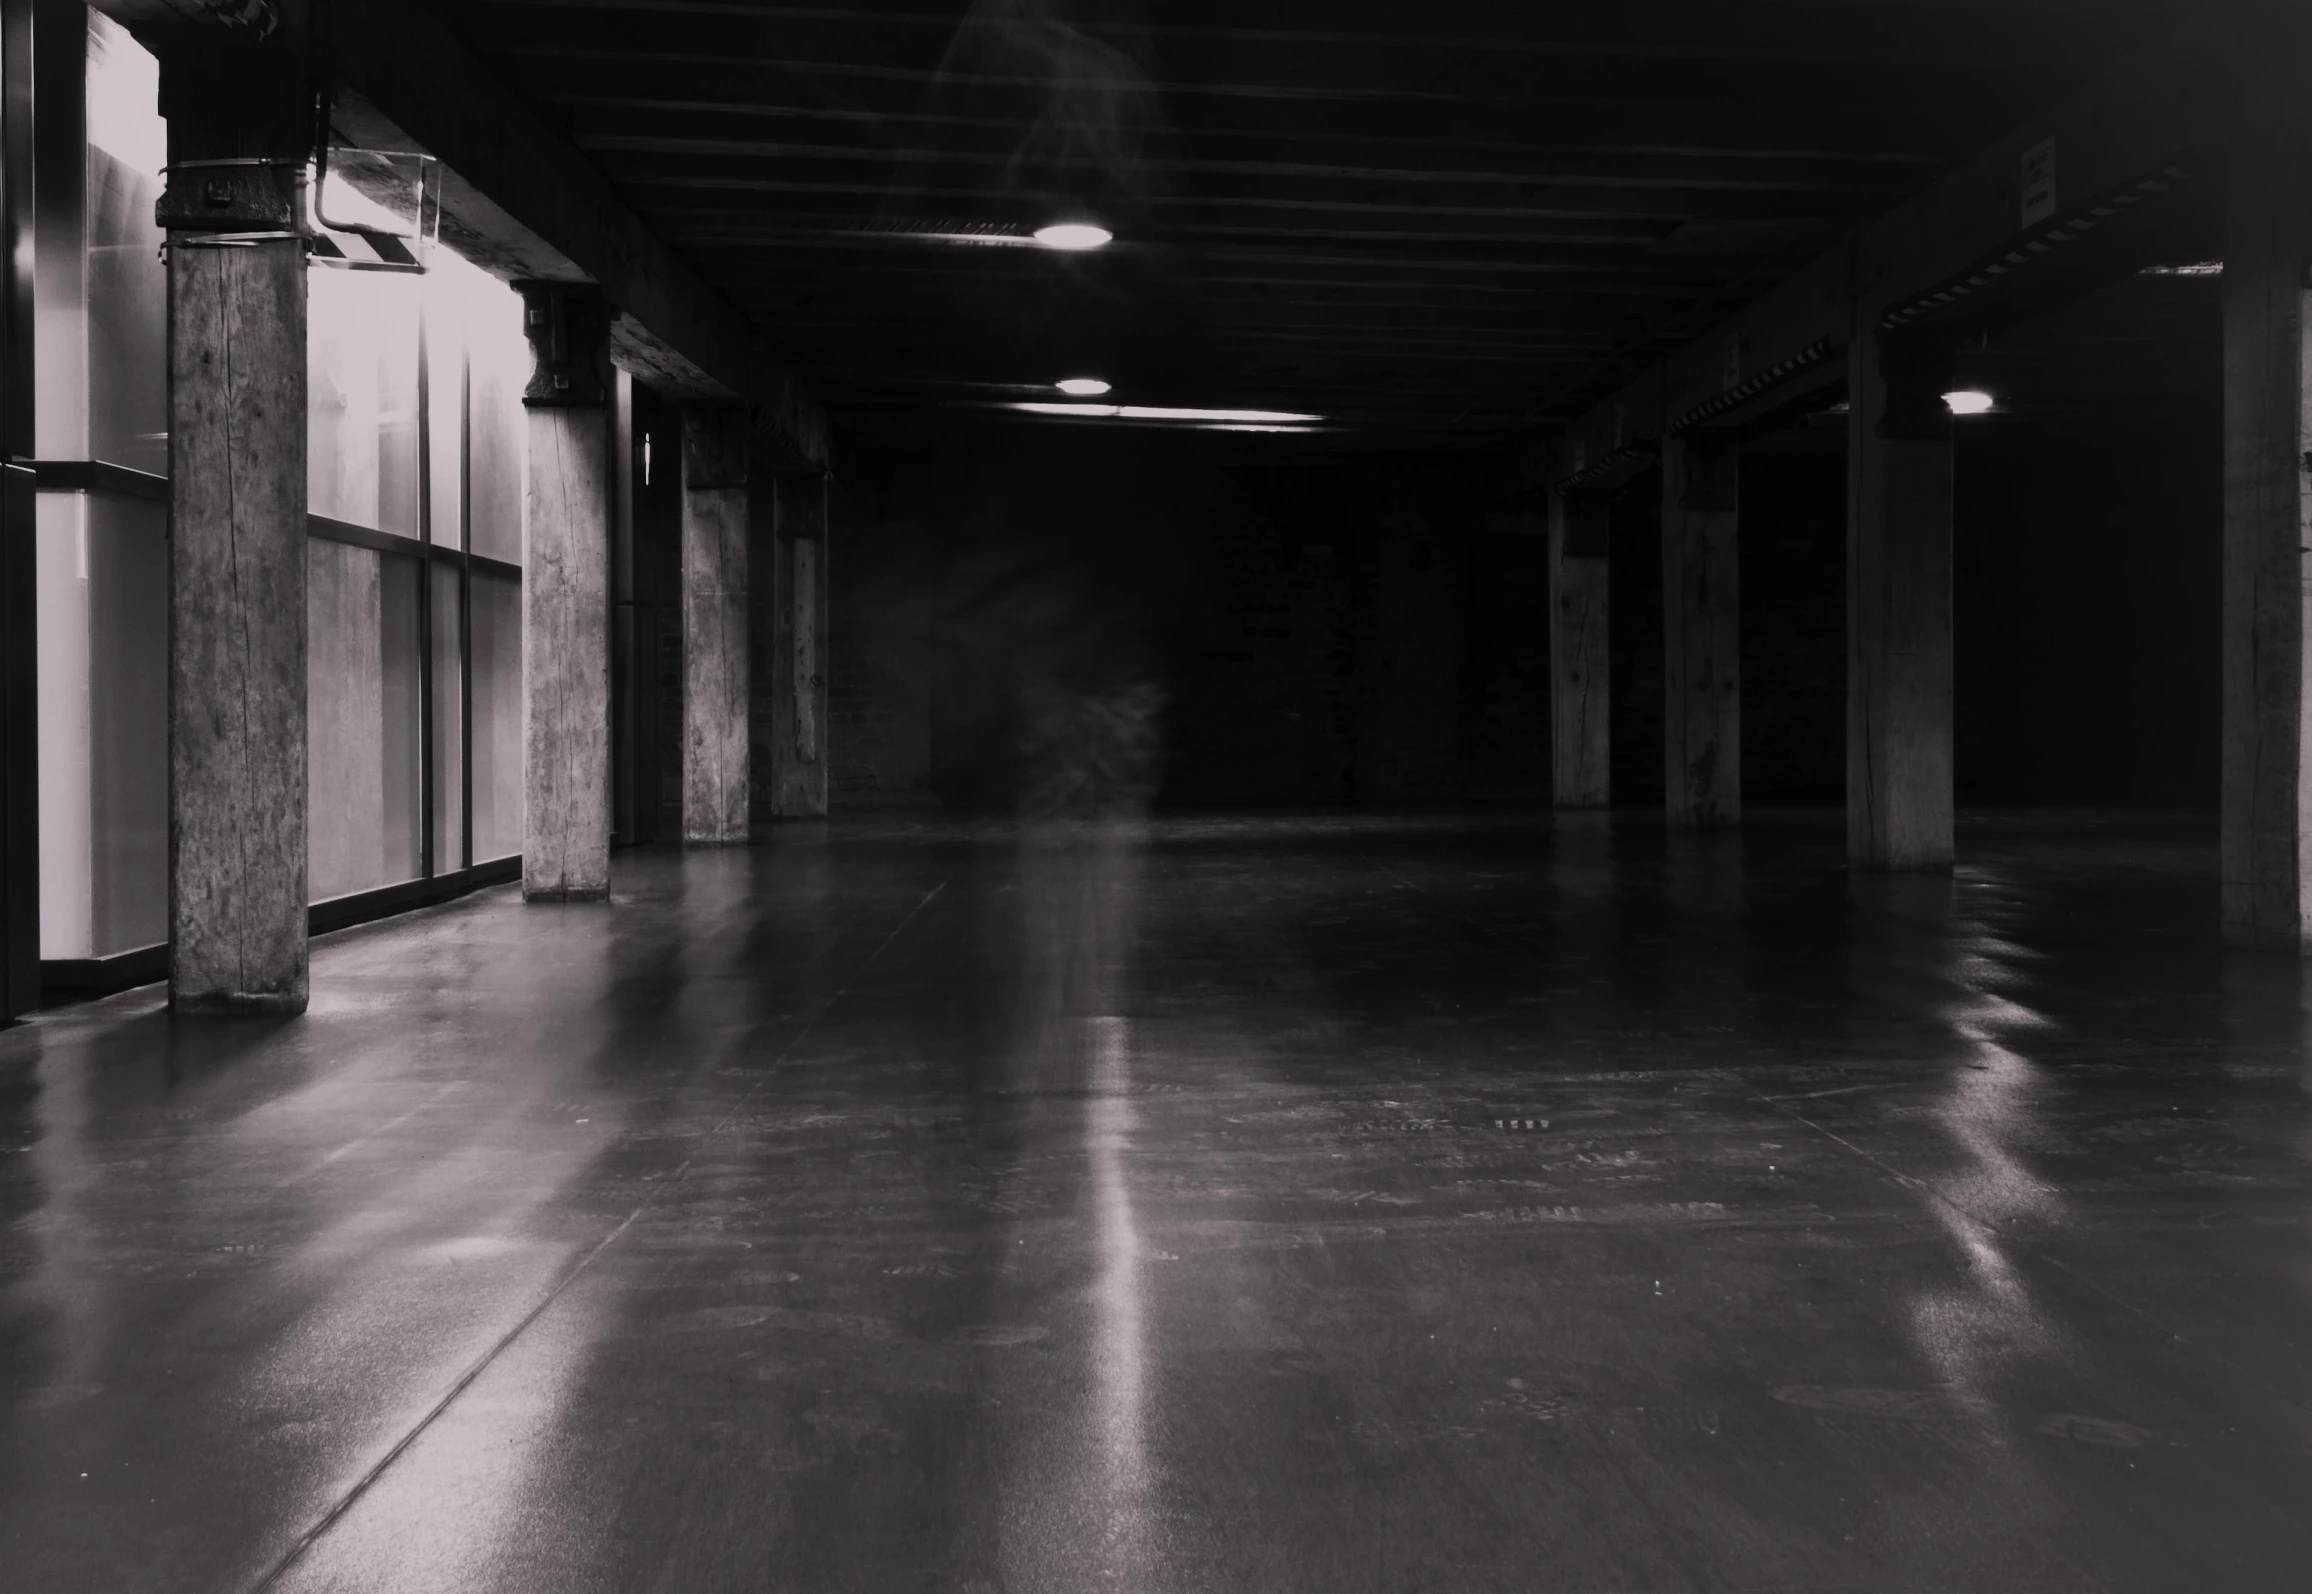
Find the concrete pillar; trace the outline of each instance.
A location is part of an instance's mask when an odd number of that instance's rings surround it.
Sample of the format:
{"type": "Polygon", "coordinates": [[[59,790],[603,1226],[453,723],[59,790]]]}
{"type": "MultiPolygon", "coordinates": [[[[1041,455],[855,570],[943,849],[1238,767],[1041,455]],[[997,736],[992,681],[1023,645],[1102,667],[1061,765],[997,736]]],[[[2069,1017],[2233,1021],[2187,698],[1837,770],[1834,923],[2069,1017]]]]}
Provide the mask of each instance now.
{"type": "Polygon", "coordinates": [[[1866,321],[1850,344],[1847,807],[1850,864],[1860,869],[1947,870],[1954,855],[1952,604],[1953,463],[1949,414],[1941,395],[1949,388],[1950,348],[1920,335],[1884,336],[1866,321]]]}
{"type": "Polygon", "coordinates": [[[771,543],[773,583],[769,628],[768,712],[759,719],[768,735],[760,753],[768,774],[768,812],[775,818],[823,817],[828,811],[829,784],[827,755],[828,483],[824,474],[789,473],[775,477],[771,543]]]}
{"type": "Polygon", "coordinates": [[[1696,432],[1666,437],[1662,455],[1662,507],[1665,674],[1665,796],[1669,821],[1703,829],[1735,823],[1740,817],[1741,785],[1738,522],[1739,456],[1733,441],[1696,432]]]}
{"type": "Polygon", "coordinates": [[[1610,801],[1608,517],[1605,505],[1552,493],[1550,501],[1548,559],[1550,608],[1549,642],[1553,804],[1559,808],[1605,807],[1610,801]]]}
{"type": "Polygon", "coordinates": [[[519,283],[536,367],[524,395],[528,426],[525,503],[524,636],[525,828],[523,890],[527,901],[599,900],[608,896],[611,813],[609,710],[609,625],[610,483],[608,306],[590,286],[550,282],[519,283]]]}
{"type": "Polygon", "coordinates": [[[690,844],[744,843],[750,835],[750,694],[747,413],[736,405],[695,404],[685,407],[681,547],[684,696],[683,839],[690,844]]]}
{"type": "Polygon", "coordinates": [[[2305,675],[2312,666],[2305,612],[2309,587],[2304,550],[2312,541],[2306,486],[2312,467],[2312,372],[2308,372],[2306,274],[2312,263],[2312,165],[2304,129],[2251,124],[2236,139],[2225,163],[2228,215],[2223,287],[2225,432],[2222,653],[2221,886],[2223,933],[2233,944],[2294,949],[2302,945],[2307,916],[2307,828],[2312,822],[2312,781],[2306,780],[2305,675]]]}
{"type": "Polygon", "coordinates": [[[211,28],[160,41],[172,171],[158,214],[168,233],[170,478],[169,657],[171,1007],[180,1012],[301,1012],[307,1005],[307,318],[305,245],[295,234],[307,119],[295,56],[211,28]]]}

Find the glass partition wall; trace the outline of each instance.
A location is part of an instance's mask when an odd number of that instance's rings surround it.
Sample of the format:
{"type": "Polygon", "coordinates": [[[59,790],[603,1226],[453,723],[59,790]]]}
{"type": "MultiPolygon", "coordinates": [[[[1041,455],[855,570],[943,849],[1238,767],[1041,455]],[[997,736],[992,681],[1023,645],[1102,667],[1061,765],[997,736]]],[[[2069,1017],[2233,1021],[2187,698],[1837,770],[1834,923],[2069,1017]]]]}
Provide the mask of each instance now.
{"type": "Polygon", "coordinates": [[[518,300],[511,290],[444,250],[424,277],[315,268],[309,277],[310,505],[309,628],[310,890],[317,903],[444,876],[519,855],[521,811],[520,660],[521,387],[529,365],[518,300]]]}
{"type": "MultiPolygon", "coordinates": [[[[318,930],[514,875],[521,845],[521,388],[529,367],[517,295],[444,247],[421,276],[315,266],[309,273],[309,885],[318,930]]],[[[36,556],[41,948],[45,981],[65,991],[158,978],[166,954],[167,676],[166,280],[153,213],[167,146],[154,59],[101,13],[44,1],[34,6],[36,151],[35,326],[38,433],[36,556]]]]}

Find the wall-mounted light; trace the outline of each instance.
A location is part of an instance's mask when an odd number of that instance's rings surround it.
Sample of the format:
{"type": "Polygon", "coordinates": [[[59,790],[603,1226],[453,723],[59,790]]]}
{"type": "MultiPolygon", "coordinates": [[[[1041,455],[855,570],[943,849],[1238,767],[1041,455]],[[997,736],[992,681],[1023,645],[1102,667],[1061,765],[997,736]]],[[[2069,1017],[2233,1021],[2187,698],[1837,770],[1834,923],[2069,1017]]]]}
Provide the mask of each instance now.
{"type": "Polygon", "coordinates": [[[1091,377],[1072,377],[1055,382],[1054,387],[1062,393],[1077,397],[1095,397],[1110,392],[1110,384],[1102,379],[1091,377]]]}
{"type": "Polygon", "coordinates": [[[1995,398],[1987,392],[1969,389],[1945,393],[1942,397],[1951,414],[1958,416],[1980,415],[1991,411],[1995,406],[1995,398]]]}
{"type": "Polygon", "coordinates": [[[1113,234],[1105,228],[1089,223],[1070,222],[1052,224],[1036,229],[1033,235],[1036,242],[1048,248],[1064,251],[1084,251],[1100,248],[1112,241],[1113,234]]]}
{"type": "Polygon", "coordinates": [[[434,156],[343,147],[332,144],[318,151],[312,173],[317,180],[309,184],[308,255],[312,263],[366,271],[422,272],[438,229],[440,214],[440,171],[434,156]]]}

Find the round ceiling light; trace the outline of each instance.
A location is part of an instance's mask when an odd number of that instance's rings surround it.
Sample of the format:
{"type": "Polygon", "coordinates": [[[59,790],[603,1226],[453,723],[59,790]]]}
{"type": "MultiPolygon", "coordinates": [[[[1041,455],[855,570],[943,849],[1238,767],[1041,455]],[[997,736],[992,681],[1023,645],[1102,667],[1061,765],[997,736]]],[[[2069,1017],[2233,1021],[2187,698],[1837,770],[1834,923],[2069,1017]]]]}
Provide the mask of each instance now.
{"type": "Polygon", "coordinates": [[[1954,416],[1980,415],[1989,412],[1995,407],[1995,399],[1991,394],[1978,390],[1960,390],[1947,393],[1942,396],[1947,407],[1954,416]]]}
{"type": "Polygon", "coordinates": [[[1082,251],[1100,248],[1113,240],[1110,230],[1088,223],[1070,222],[1050,224],[1036,230],[1033,236],[1038,243],[1048,248],[1066,251],[1082,251]]]}
{"type": "Polygon", "coordinates": [[[1110,392],[1110,383],[1094,377],[1072,377],[1061,380],[1054,384],[1057,390],[1070,396],[1091,397],[1102,395],[1110,392]]]}

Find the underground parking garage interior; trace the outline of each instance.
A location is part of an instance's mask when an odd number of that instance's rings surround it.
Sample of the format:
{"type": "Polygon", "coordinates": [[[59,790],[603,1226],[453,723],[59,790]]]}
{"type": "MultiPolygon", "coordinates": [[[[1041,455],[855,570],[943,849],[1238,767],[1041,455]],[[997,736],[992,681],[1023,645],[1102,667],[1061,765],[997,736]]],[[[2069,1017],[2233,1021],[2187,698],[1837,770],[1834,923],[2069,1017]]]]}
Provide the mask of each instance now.
{"type": "Polygon", "coordinates": [[[2312,1080],[2304,954],[2312,896],[2305,530],[2312,483],[2312,11],[2290,0],[1235,0],[0,0],[0,1586],[10,1591],[543,1591],[2110,1594],[2302,1590],[2312,1558],[2312,1080]]]}

